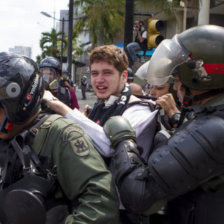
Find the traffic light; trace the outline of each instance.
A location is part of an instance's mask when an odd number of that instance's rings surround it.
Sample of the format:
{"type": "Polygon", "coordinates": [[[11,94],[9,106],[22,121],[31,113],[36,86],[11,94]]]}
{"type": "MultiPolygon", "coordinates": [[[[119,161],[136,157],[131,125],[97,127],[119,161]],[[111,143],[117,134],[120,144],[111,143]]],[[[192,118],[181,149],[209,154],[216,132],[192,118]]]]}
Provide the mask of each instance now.
{"type": "Polygon", "coordinates": [[[163,21],[157,19],[149,18],[148,21],[148,38],[147,36],[148,40],[147,45],[149,48],[156,48],[159,44],[164,38],[161,34],[160,36],[160,32],[163,27],[163,21]]]}

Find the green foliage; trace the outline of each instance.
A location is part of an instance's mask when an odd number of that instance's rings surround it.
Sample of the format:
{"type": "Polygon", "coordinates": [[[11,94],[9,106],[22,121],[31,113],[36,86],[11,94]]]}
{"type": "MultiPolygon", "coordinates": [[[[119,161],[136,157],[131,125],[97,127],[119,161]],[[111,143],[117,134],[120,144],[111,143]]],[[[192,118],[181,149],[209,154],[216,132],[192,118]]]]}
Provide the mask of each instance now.
{"type": "Polygon", "coordinates": [[[170,17],[172,17],[180,7],[179,2],[178,0],[174,0],[170,1],[166,0],[135,0],[135,5],[143,5],[143,6],[148,8],[150,6],[154,6],[152,7],[160,11],[161,11],[166,15],[170,17]]]}
{"type": "MultiPolygon", "coordinates": [[[[42,32],[42,36],[40,42],[40,48],[42,49],[42,53],[41,57],[43,58],[47,56],[59,57],[60,53],[61,45],[62,38],[61,40],[62,33],[60,32],[56,32],[56,30],[54,29],[52,29],[51,32],[42,32]]],[[[67,42],[64,38],[63,43],[65,48],[67,46],[67,42]]]]}
{"type": "Polygon", "coordinates": [[[98,43],[101,44],[112,43],[116,34],[120,32],[123,32],[124,28],[124,6],[125,0],[78,0],[74,2],[76,6],[81,9],[77,14],[81,15],[85,13],[86,17],[81,19],[76,22],[75,27],[75,32],[77,33],[88,32],[91,38],[92,44],[94,45],[98,43]]]}
{"type": "MultiPolygon", "coordinates": [[[[153,6],[153,8],[160,10],[165,14],[170,17],[171,16],[177,14],[177,13],[181,7],[180,5],[180,0],[138,0],[134,0],[136,5],[140,4],[146,7],[151,6],[153,6]]],[[[181,0],[183,2],[184,2],[187,7],[192,9],[196,11],[198,11],[199,6],[199,2],[202,0],[181,0]]]]}

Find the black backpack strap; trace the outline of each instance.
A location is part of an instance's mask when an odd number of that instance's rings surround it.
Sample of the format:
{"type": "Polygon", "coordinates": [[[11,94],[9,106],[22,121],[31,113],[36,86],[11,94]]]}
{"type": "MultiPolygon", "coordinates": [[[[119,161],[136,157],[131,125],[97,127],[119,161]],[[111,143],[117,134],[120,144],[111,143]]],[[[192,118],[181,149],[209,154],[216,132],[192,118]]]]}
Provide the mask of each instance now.
{"type": "Polygon", "coordinates": [[[40,161],[36,153],[31,150],[31,146],[40,126],[43,122],[47,120],[48,116],[49,115],[44,115],[38,122],[29,129],[24,131],[13,138],[10,142],[10,143],[18,156],[22,164],[23,170],[23,175],[28,175],[32,173],[41,174],[39,173],[41,170],[41,166],[40,161]]]}
{"type": "Polygon", "coordinates": [[[149,107],[151,111],[153,111],[158,108],[155,107],[157,106],[148,101],[142,100],[137,100],[139,101],[134,101],[127,104],[122,110],[120,114],[122,115],[124,112],[126,110],[130,107],[136,105],[140,105],[149,107]]]}

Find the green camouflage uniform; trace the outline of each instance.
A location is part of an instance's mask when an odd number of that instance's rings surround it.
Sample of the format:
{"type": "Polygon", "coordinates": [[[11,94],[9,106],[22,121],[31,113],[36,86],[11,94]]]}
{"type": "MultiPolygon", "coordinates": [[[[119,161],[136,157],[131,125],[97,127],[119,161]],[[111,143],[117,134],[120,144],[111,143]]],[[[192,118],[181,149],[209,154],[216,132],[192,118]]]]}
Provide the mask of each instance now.
{"type": "Polygon", "coordinates": [[[99,153],[94,148],[91,140],[80,127],[70,120],[57,115],[51,115],[40,127],[34,139],[32,147],[37,154],[41,156],[50,156],[57,169],[57,182],[55,198],[62,198],[62,193],[71,201],[75,201],[76,207],[71,213],[67,215],[65,223],[68,224],[88,224],[92,223],[97,224],[114,224],[118,223],[118,201],[111,174],[106,167],[104,162],[99,153]]]}

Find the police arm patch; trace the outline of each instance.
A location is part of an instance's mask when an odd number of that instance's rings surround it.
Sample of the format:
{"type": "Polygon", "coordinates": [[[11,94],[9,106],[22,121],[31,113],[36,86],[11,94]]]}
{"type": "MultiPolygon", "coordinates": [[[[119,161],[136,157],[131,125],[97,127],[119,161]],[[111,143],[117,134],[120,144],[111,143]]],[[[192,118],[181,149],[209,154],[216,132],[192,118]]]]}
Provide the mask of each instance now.
{"type": "Polygon", "coordinates": [[[84,136],[83,130],[78,127],[72,125],[66,128],[63,133],[63,141],[68,142],[70,145],[74,153],[79,156],[86,156],[89,154],[90,148],[89,143],[84,136]]]}

